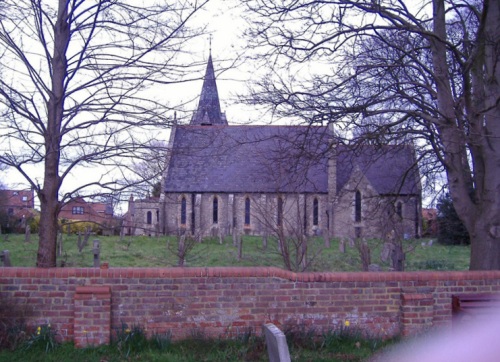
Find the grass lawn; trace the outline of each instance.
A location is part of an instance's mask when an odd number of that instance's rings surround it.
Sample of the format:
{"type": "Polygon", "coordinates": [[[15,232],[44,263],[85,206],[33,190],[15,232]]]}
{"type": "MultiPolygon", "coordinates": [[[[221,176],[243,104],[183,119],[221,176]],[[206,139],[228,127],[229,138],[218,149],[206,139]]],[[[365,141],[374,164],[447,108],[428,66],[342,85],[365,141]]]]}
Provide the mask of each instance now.
{"type": "MultiPolygon", "coordinates": [[[[25,348],[26,344],[20,343],[15,350],[0,349],[0,361],[17,362],[52,362],[66,361],[79,362],[150,361],[179,361],[188,362],[211,361],[217,362],[224,361],[269,361],[264,339],[253,334],[245,334],[238,338],[230,340],[197,338],[173,342],[169,340],[164,340],[160,343],[154,338],[147,340],[142,336],[132,339],[116,341],[109,345],[95,348],[75,349],[72,343],[66,343],[46,352],[44,342],[29,349],[25,348]]],[[[292,361],[334,361],[364,361],[388,345],[392,345],[396,341],[383,341],[376,339],[362,338],[358,333],[348,333],[344,330],[327,332],[314,339],[307,332],[303,332],[287,334],[287,341],[292,361]]]]}
{"type": "MultiPolygon", "coordinates": [[[[95,236],[90,238],[88,244],[80,253],[77,247],[77,235],[62,235],[63,250],[58,259],[58,266],[62,263],[69,267],[93,267],[93,239],[99,239],[101,251],[100,256],[101,262],[108,262],[111,267],[169,267],[178,265],[177,250],[177,240],[172,237],[126,237],[122,240],[117,236],[95,236]]],[[[283,267],[283,262],[274,242],[270,238],[267,248],[263,250],[261,237],[243,236],[242,259],[238,258],[238,248],[233,246],[231,237],[226,238],[221,245],[217,239],[206,239],[201,243],[197,243],[187,256],[185,266],[272,266],[283,267]]],[[[434,242],[432,246],[427,246],[428,239],[405,240],[405,250],[410,250],[406,255],[406,270],[468,270],[470,251],[469,246],[445,246],[434,242]]],[[[361,271],[361,262],[357,249],[346,246],[346,253],[339,252],[339,241],[334,239],[329,248],[325,248],[323,238],[312,239],[308,247],[308,255],[311,261],[308,271],[361,271]]],[[[38,244],[37,235],[32,235],[30,242],[24,242],[24,235],[0,235],[0,250],[9,250],[12,266],[35,266],[38,244]]],[[[372,263],[380,265],[383,270],[388,270],[389,262],[381,262],[380,257],[382,242],[375,240],[369,240],[372,263]]]]}

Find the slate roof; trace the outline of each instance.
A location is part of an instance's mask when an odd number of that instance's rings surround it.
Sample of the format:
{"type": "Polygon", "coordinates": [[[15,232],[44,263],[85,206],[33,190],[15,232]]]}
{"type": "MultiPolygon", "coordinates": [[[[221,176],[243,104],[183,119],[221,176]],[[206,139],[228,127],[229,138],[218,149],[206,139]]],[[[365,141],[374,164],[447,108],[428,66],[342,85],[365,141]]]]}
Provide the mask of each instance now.
{"type": "MultiPolygon", "coordinates": [[[[328,163],[328,144],[332,137],[327,127],[283,126],[238,126],[177,126],[172,146],[170,162],[165,181],[165,192],[230,193],[272,193],[277,192],[328,193],[327,169],[328,163]]],[[[346,146],[339,146],[335,149],[338,154],[337,163],[337,191],[343,187],[357,165],[380,194],[415,194],[419,192],[415,170],[406,173],[414,164],[414,154],[411,147],[399,146],[387,146],[378,150],[370,146],[353,149],[346,146]]]]}
{"type": "Polygon", "coordinates": [[[382,146],[366,145],[354,147],[342,145],[337,148],[337,190],[341,190],[345,185],[356,167],[361,171],[379,194],[384,195],[392,194],[393,195],[413,195],[420,194],[419,174],[415,159],[414,151],[412,147],[407,145],[386,145],[382,146]]]}

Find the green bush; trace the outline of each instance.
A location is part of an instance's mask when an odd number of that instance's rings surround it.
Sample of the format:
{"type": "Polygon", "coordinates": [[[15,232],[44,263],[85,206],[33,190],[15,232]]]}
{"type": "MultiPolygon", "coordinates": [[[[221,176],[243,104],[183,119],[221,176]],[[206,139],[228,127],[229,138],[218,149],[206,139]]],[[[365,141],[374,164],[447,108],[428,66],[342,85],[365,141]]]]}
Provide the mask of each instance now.
{"type": "Polygon", "coordinates": [[[438,215],[437,219],[438,223],[438,242],[439,242],[445,245],[470,245],[470,237],[465,226],[459,218],[453,205],[452,200],[448,192],[440,197],[437,204],[438,215]]]}

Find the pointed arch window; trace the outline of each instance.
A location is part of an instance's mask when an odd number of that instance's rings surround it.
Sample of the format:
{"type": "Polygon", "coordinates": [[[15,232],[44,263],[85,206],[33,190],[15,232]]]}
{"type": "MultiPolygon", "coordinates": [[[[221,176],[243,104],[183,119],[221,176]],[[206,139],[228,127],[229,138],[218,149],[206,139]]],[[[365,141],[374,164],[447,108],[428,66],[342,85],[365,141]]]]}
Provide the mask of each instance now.
{"type": "Polygon", "coordinates": [[[396,213],[399,218],[402,218],[403,217],[402,206],[402,202],[400,201],[398,201],[396,205],[396,213]]]}
{"type": "Polygon", "coordinates": [[[180,217],[182,226],[183,225],[185,225],[187,221],[187,202],[185,197],[182,197],[181,202],[181,217],[180,217]]]}
{"type": "Polygon", "coordinates": [[[361,194],[359,190],[355,192],[355,222],[360,222],[361,220],[361,208],[362,210],[361,194]]]}
{"type": "Polygon", "coordinates": [[[317,198],[314,198],[313,203],[313,225],[316,226],[319,224],[319,202],[317,198]]]}
{"type": "Polygon", "coordinates": [[[277,208],[277,224],[278,226],[282,226],[283,222],[283,200],[280,196],[278,199],[277,208]]]}
{"type": "Polygon", "coordinates": [[[250,225],[250,214],[251,202],[249,197],[248,196],[245,200],[245,215],[244,222],[246,226],[250,225]]]}
{"type": "Polygon", "coordinates": [[[148,211],[146,217],[147,221],[146,219],[147,224],[152,224],[152,212],[150,211],[148,211]]]}
{"type": "Polygon", "coordinates": [[[219,205],[218,198],[216,197],[214,197],[213,202],[213,223],[216,224],[218,223],[218,211],[219,205]]]}

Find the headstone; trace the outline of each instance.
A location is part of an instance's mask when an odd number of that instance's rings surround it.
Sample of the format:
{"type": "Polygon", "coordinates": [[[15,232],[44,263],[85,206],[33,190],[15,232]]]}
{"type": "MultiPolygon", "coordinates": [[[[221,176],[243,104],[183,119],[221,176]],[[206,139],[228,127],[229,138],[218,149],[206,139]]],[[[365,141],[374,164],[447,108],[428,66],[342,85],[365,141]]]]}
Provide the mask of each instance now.
{"type": "Polygon", "coordinates": [[[380,253],[380,258],[383,263],[388,262],[389,258],[391,255],[393,247],[393,244],[389,242],[385,242],[383,245],[383,247],[380,253]]]}
{"type": "Polygon", "coordinates": [[[368,271],[373,272],[379,272],[381,271],[381,267],[377,264],[370,264],[368,267],[368,271]]]}
{"type": "Polygon", "coordinates": [[[328,234],[329,233],[324,233],[323,236],[324,240],[324,244],[325,248],[330,248],[331,244],[330,242],[330,238],[328,234]]]}
{"type": "Polygon", "coordinates": [[[62,234],[61,232],[60,232],[58,233],[57,244],[58,256],[61,256],[63,252],[62,234]]]}
{"type": "Polygon", "coordinates": [[[232,235],[233,246],[236,247],[238,246],[237,232],[235,228],[232,235]]]}
{"type": "Polygon", "coordinates": [[[348,244],[350,248],[354,248],[355,246],[355,240],[353,238],[349,238],[348,244]]]}
{"type": "Polygon", "coordinates": [[[265,336],[269,359],[270,362],[290,362],[291,360],[288,347],[284,333],[272,323],[268,323],[263,326],[263,329],[265,336]]]}
{"type": "Polygon", "coordinates": [[[433,239],[429,240],[427,245],[430,246],[434,245],[433,244],[433,240],[431,240],[433,239]]]}
{"type": "Polygon", "coordinates": [[[97,239],[93,241],[93,245],[94,263],[94,267],[100,267],[100,246],[99,239],[98,241],[97,239]]]}
{"type": "Polygon", "coordinates": [[[345,240],[343,239],[341,239],[339,243],[339,252],[341,253],[345,253],[345,240]]]}
{"type": "Polygon", "coordinates": [[[400,244],[395,244],[392,253],[391,257],[392,261],[392,266],[395,271],[404,271],[404,266],[405,254],[400,244]]]}
{"type": "Polygon", "coordinates": [[[262,238],[262,247],[265,251],[267,249],[267,245],[268,241],[267,233],[263,235],[262,238]]]}
{"type": "Polygon", "coordinates": [[[2,265],[2,266],[7,267],[11,267],[10,254],[9,250],[5,250],[1,253],[0,254],[0,261],[2,265]]]}
{"type": "Polygon", "coordinates": [[[186,254],[185,249],[185,240],[186,238],[184,234],[183,234],[179,236],[178,253],[178,266],[184,266],[186,254]]]}
{"type": "Polygon", "coordinates": [[[237,237],[238,239],[238,260],[241,260],[242,258],[242,250],[243,246],[241,233],[240,235],[239,233],[237,237]]]}
{"type": "Polygon", "coordinates": [[[369,266],[371,263],[370,249],[366,241],[362,241],[360,244],[359,249],[362,265],[363,271],[367,271],[369,270],[369,266]]]}
{"type": "Polygon", "coordinates": [[[221,229],[217,230],[219,231],[218,233],[219,243],[221,246],[224,242],[223,233],[221,229]]]}
{"type": "Polygon", "coordinates": [[[29,243],[31,241],[30,238],[31,234],[30,225],[26,225],[25,232],[25,242],[29,243]]]}

